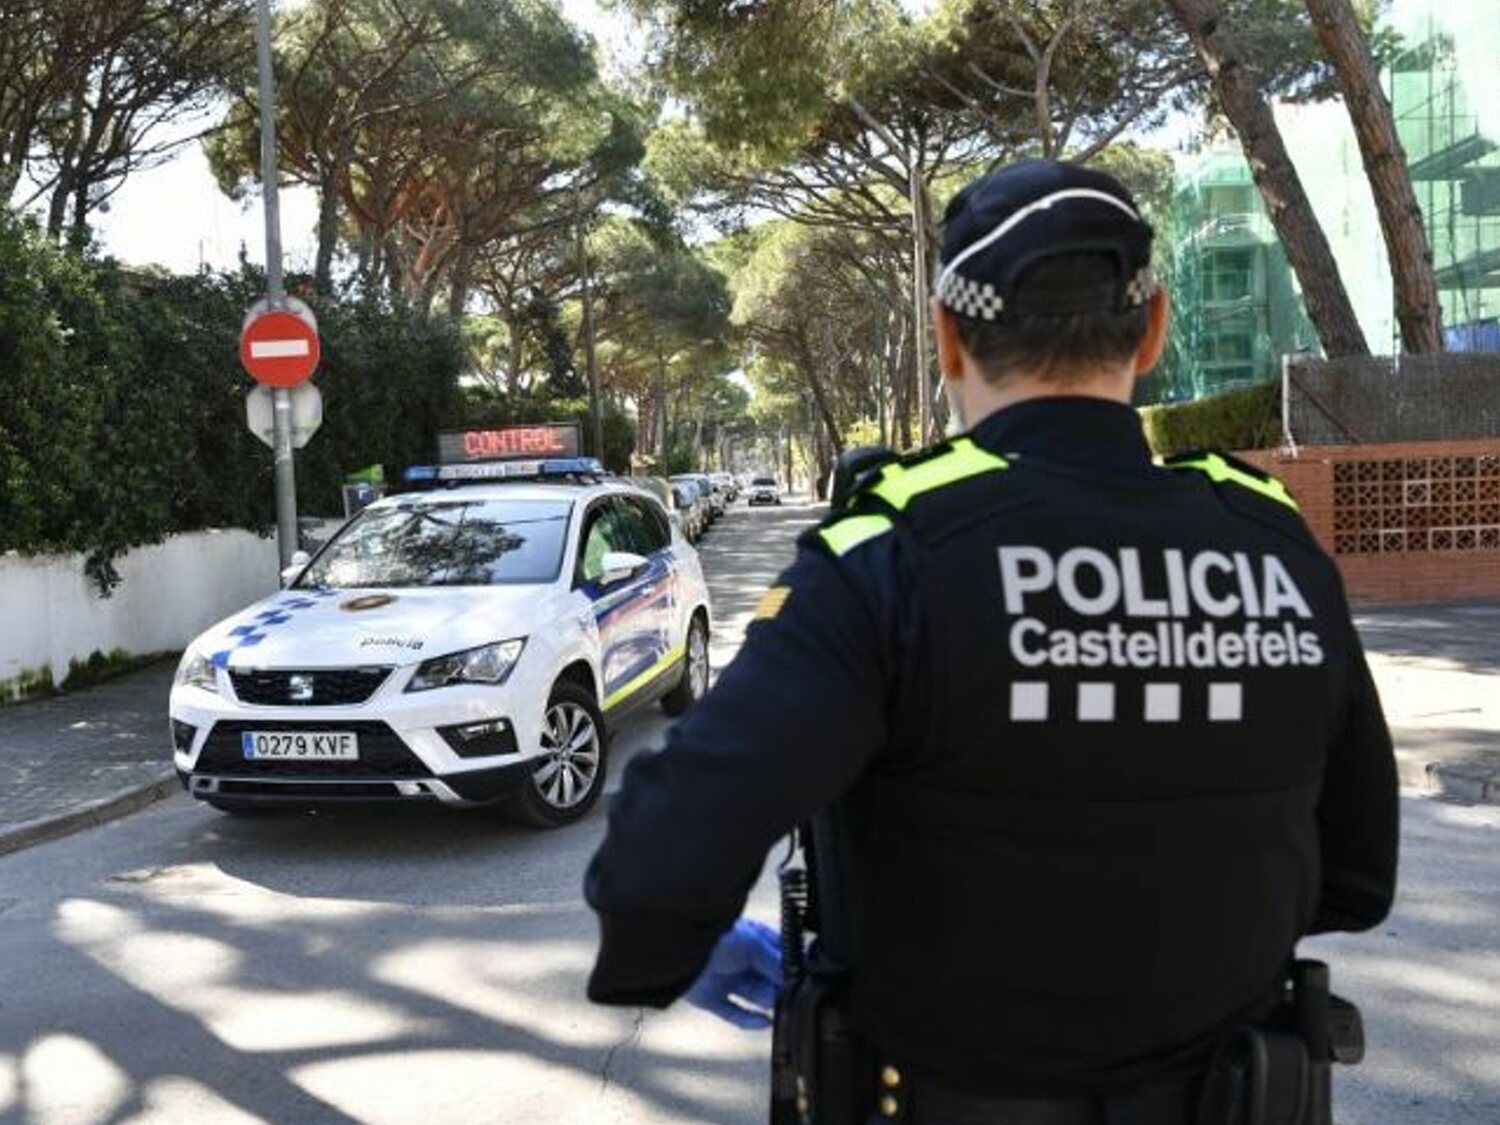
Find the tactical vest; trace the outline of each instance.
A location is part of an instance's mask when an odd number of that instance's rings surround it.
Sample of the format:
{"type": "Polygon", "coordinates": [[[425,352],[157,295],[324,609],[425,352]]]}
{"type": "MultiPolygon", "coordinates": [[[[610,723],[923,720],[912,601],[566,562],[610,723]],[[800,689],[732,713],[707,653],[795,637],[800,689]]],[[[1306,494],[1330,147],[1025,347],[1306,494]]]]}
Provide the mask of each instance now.
{"type": "Polygon", "coordinates": [[[855,970],[854,1011],[892,1060],[960,1087],[1005,1094],[1100,1088],[1196,1063],[1222,1026],[1263,1005],[1315,910],[1320,882],[1316,809],[1327,748],[1343,715],[1350,628],[1338,577],[1278,481],[1216,453],[1122,476],[992,453],[962,438],[874,474],[820,534],[831,552],[846,556],[886,534],[900,537],[915,569],[932,663],[932,721],[924,744],[900,750],[864,778],[841,811],[852,828],[855,970]]]}

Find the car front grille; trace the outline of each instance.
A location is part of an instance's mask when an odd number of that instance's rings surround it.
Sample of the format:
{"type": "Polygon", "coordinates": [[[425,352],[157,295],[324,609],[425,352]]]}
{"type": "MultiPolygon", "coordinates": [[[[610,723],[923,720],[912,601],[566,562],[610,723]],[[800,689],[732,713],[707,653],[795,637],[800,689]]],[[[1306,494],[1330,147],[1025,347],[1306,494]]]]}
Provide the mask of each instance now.
{"type": "Polygon", "coordinates": [[[268,706],[333,706],[362,704],[370,698],[391,673],[390,667],[363,667],[359,668],[304,670],[279,670],[231,669],[229,673],[236,697],[243,703],[268,706]]]}
{"type": "Polygon", "coordinates": [[[194,773],[245,778],[268,777],[338,778],[352,780],[419,779],[431,777],[432,773],[389,726],[381,722],[308,723],[285,722],[219,722],[210,732],[195,768],[194,773]],[[247,731],[266,732],[351,732],[358,736],[358,760],[320,761],[244,758],[241,735],[247,731]]]}

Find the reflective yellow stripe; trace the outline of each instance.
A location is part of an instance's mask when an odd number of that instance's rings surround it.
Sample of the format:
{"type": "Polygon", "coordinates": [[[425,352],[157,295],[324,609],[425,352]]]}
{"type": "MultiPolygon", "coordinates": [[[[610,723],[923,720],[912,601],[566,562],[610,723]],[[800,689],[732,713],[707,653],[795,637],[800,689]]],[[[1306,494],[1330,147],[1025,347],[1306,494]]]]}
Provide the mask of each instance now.
{"type": "Polygon", "coordinates": [[[915,496],[971,477],[1008,468],[1010,463],[1003,458],[985,451],[966,438],[955,440],[947,452],[912,466],[890,465],[883,471],[881,479],[871,491],[897,510],[904,510],[915,496]]]}
{"type": "Polygon", "coordinates": [[[820,536],[835,554],[841,557],[861,545],[891,530],[893,525],[889,518],[877,514],[844,519],[821,531],[820,536]]]}
{"type": "Polygon", "coordinates": [[[1296,511],[1300,511],[1299,505],[1282,482],[1274,478],[1261,478],[1236,467],[1219,455],[1210,454],[1198,460],[1176,463],[1170,467],[1177,469],[1192,469],[1203,473],[1216,483],[1233,483],[1259,493],[1296,511]]]}
{"type": "Polygon", "coordinates": [[[685,644],[672,649],[657,663],[608,696],[604,702],[604,710],[610,710],[646,686],[665,672],[672,665],[683,658],[687,649],[685,644]]]}
{"type": "Polygon", "coordinates": [[[789,587],[772,587],[767,590],[756,608],[752,620],[757,621],[773,620],[785,606],[790,597],[792,592],[789,587]]]}

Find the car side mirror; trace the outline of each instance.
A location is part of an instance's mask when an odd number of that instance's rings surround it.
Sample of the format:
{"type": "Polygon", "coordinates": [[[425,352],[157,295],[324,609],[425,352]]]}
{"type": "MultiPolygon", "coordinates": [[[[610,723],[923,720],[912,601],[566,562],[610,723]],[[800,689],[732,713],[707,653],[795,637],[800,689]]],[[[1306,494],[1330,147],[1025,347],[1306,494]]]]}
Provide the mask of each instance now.
{"type": "Polygon", "coordinates": [[[299,578],[311,560],[311,556],[306,551],[298,550],[293,555],[289,566],[280,571],[281,584],[283,588],[288,587],[299,578]]]}
{"type": "Polygon", "coordinates": [[[607,552],[602,559],[602,572],[600,580],[601,585],[606,587],[618,584],[629,579],[637,574],[648,564],[648,560],[641,556],[628,552],[607,552]]]}

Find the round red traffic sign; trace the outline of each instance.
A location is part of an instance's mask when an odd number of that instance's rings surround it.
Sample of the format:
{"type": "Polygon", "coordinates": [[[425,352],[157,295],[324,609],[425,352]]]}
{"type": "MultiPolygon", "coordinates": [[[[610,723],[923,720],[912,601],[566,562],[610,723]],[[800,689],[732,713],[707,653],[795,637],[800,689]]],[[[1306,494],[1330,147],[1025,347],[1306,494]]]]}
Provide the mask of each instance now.
{"type": "Polygon", "coordinates": [[[320,356],[320,344],[316,324],[309,313],[305,317],[294,311],[256,307],[246,321],[240,341],[240,358],[245,369],[259,383],[273,387],[290,388],[307,380],[317,368],[320,356]]]}

